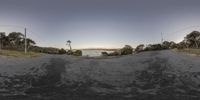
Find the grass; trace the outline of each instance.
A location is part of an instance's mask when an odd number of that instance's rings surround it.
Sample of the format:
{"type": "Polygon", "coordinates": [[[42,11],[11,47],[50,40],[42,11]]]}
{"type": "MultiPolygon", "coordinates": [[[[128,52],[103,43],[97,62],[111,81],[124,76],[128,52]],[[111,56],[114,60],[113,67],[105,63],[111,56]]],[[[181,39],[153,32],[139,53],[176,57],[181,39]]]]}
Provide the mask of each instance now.
{"type": "Polygon", "coordinates": [[[189,48],[187,49],[174,49],[174,51],[178,52],[182,52],[191,54],[200,55],[200,49],[193,49],[189,48]]]}
{"type": "Polygon", "coordinates": [[[6,50],[0,50],[0,55],[5,56],[18,57],[37,57],[41,55],[43,54],[41,53],[32,52],[28,52],[25,54],[24,52],[20,51],[6,50]]]}

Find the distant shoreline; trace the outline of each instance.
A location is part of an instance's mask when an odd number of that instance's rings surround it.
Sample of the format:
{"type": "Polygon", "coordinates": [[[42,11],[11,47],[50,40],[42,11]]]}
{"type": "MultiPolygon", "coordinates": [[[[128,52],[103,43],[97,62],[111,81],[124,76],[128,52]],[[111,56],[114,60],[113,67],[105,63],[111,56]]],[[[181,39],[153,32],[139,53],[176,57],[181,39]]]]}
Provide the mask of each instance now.
{"type": "Polygon", "coordinates": [[[82,50],[100,50],[109,51],[113,51],[120,50],[120,48],[87,48],[83,49],[79,49],[82,50]]]}

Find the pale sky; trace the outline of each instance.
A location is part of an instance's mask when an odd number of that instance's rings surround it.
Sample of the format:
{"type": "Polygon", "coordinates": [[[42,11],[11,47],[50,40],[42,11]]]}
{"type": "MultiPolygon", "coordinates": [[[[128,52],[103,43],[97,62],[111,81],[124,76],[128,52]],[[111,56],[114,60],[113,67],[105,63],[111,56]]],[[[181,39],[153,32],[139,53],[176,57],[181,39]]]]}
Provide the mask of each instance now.
{"type": "Polygon", "coordinates": [[[186,34],[194,30],[200,31],[200,0],[0,0],[0,32],[7,32],[16,31],[23,32],[23,27],[27,27],[28,34],[27,32],[28,37],[36,41],[37,45],[42,46],[50,47],[67,48],[66,43],[67,40],[71,40],[73,48],[90,48],[94,47],[117,48],[123,47],[124,45],[128,44],[134,47],[139,44],[161,43],[161,31],[164,36],[164,40],[173,41],[178,42],[182,40],[186,34]],[[13,25],[11,26],[6,26],[4,25],[13,25]]]}

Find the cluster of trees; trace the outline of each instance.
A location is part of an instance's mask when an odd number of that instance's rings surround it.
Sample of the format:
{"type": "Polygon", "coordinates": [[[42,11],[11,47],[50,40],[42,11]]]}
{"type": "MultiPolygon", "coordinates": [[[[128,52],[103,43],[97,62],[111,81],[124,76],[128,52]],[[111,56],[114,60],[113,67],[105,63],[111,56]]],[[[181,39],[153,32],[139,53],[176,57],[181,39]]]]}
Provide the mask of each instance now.
{"type": "Polygon", "coordinates": [[[148,51],[161,50],[170,49],[177,48],[177,44],[175,42],[171,41],[172,42],[165,41],[161,44],[150,44],[145,46],[144,44],[141,44],[136,47],[135,51],[137,52],[148,51]]]}
{"type": "MultiPolygon", "coordinates": [[[[3,32],[1,32],[0,35],[0,48],[6,50],[12,50],[23,51],[25,47],[25,39],[24,34],[23,34],[19,32],[12,32],[7,35],[3,32]]],[[[64,54],[68,53],[65,51],[67,50],[55,48],[49,47],[42,47],[36,46],[36,42],[29,38],[26,39],[27,43],[27,47],[28,51],[38,52],[41,53],[56,54],[64,54]]],[[[72,42],[70,41],[67,42],[71,42],[69,44],[72,42]]],[[[71,49],[71,44],[70,47],[71,49]]]]}
{"type": "MultiPolygon", "coordinates": [[[[7,36],[5,33],[1,32],[0,35],[0,45],[2,49],[17,50],[23,50],[25,48],[24,43],[25,45],[25,41],[24,34],[23,34],[19,32],[15,32],[9,33],[7,36]]],[[[36,44],[35,41],[31,40],[33,39],[27,38],[27,47],[30,48],[30,47],[35,45],[36,44]]]]}
{"type": "Polygon", "coordinates": [[[123,48],[117,51],[111,52],[112,53],[102,52],[103,57],[104,56],[117,56],[124,55],[128,55],[133,53],[133,48],[129,45],[125,45],[123,48]]]}
{"type": "Polygon", "coordinates": [[[186,35],[186,36],[183,41],[179,42],[181,43],[176,43],[172,41],[171,42],[167,41],[165,41],[161,44],[150,44],[146,46],[143,44],[138,45],[135,50],[137,52],[145,51],[156,50],[172,49],[176,48],[180,49],[189,48],[198,48],[196,49],[200,48],[200,32],[196,31],[194,31],[190,33],[186,35]]]}
{"type": "Polygon", "coordinates": [[[187,35],[186,36],[183,41],[180,42],[178,46],[179,49],[184,48],[199,48],[200,46],[200,32],[198,31],[194,31],[189,34],[187,35]]]}

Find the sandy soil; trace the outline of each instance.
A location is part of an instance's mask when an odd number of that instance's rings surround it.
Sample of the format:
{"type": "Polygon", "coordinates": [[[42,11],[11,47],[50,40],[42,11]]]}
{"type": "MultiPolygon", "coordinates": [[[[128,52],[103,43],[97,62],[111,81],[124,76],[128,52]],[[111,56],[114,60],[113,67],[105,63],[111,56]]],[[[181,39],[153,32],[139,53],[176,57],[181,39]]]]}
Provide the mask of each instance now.
{"type": "Polygon", "coordinates": [[[145,52],[137,54],[119,57],[110,58],[106,59],[88,59],[63,55],[45,55],[41,57],[27,59],[23,58],[0,57],[0,99],[3,100],[134,100],[200,100],[200,57],[196,56],[187,55],[182,53],[178,53],[168,50],[160,51],[145,52]]]}

